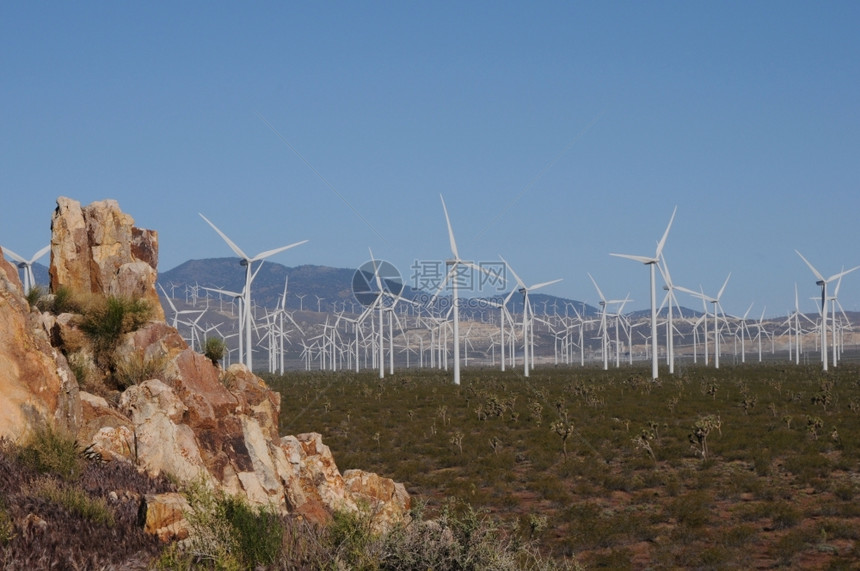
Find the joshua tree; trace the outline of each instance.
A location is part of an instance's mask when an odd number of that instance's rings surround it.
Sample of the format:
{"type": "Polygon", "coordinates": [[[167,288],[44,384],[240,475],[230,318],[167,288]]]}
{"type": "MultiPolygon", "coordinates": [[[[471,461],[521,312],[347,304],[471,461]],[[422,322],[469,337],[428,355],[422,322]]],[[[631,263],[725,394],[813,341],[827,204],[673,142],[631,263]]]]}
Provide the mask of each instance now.
{"type": "Polygon", "coordinates": [[[708,452],[707,439],[710,433],[715,429],[721,431],[721,421],[719,416],[707,415],[698,419],[694,426],[692,431],[689,436],[689,440],[694,450],[705,460],[708,458],[708,452]]]}
{"type": "Polygon", "coordinates": [[[566,441],[573,432],[574,430],[574,424],[569,421],[567,412],[558,407],[560,418],[551,425],[550,430],[554,432],[562,438],[562,449],[564,458],[567,459],[566,441]]]}

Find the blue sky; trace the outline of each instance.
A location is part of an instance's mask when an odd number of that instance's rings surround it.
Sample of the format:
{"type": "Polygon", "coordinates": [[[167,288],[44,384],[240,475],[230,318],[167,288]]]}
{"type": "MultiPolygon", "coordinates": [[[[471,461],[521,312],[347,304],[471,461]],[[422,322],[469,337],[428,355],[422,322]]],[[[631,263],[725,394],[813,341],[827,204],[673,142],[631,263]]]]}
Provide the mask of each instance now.
{"type": "MultiPolygon", "coordinates": [[[[0,189],[0,243],[28,256],[50,240],[50,216],[59,195],[86,203],[111,197],[143,227],[159,230],[162,272],[190,259],[232,255],[227,247],[196,213],[203,213],[251,254],[307,238],[310,243],[272,258],[285,265],[318,264],[355,268],[368,259],[367,247],[409,275],[414,260],[441,260],[450,254],[439,194],[445,197],[462,257],[493,262],[502,254],[528,283],[565,278],[545,292],[595,303],[599,299],[585,272],[592,273],[608,297],[632,296],[634,309],[649,305],[646,267],[607,255],[611,252],[651,255],[675,205],[679,209],[664,251],[676,284],[714,294],[732,271],[722,304],[727,312],[783,315],[794,306],[794,283],[800,287],[801,309],[813,312],[816,287],[796,248],[827,276],[860,262],[860,34],[860,4],[853,2],[520,2],[137,3],[4,3],[0,7],[0,189]]],[[[846,310],[860,310],[860,271],[846,277],[839,295],[846,310]]]]}

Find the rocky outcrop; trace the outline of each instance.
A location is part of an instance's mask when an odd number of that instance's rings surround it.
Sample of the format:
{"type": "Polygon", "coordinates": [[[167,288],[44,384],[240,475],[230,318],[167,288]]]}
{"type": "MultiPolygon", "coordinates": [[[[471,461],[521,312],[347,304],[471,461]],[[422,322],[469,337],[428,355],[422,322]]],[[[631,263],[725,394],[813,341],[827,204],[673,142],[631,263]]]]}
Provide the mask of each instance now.
{"type": "Polygon", "coordinates": [[[139,517],[146,533],[156,536],[163,541],[180,540],[189,537],[189,526],[186,516],[191,508],[184,496],[179,493],[171,492],[160,494],[147,494],[142,500],[139,512],[139,517]]]}
{"type": "Polygon", "coordinates": [[[19,442],[25,439],[37,428],[48,426],[74,432],[78,429],[81,413],[78,389],[74,376],[61,352],[51,346],[48,333],[38,312],[31,311],[15,269],[0,256],[0,436],[19,442]]]}
{"type": "MultiPolygon", "coordinates": [[[[410,498],[401,484],[357,470],[342,476],[328,448],[317,433],[280,437],[278,430],[281,398],[240,363],[223,370],[201,355],[191,350],[175,329],[165,324],[154,287],[158,248],[156,232],[134,228],[132,218],[120,211],[116,201],[108,200],[82,207],[75,201],[60,197],[52,222],[51,288],[65,287],[74,291],[149,298],[158,309],[158,317],[117,341],[112,356],[116,363],[136,359],[159,364],[148,379],[142,379],[121,393],[108,393],[109,399],[79,391],[76,381],[60,350],[74,346],[75,356],[86,355],[86,346],[71,314],[55,316],[30,311],[14,268],[0,260],[0,434],[18,440],[34,427],[50,423],[76,432],[80,445],[104,460],[130,462],[153,475],[168,474],[181,484],[203,485],[247,498],[253,504],[266,505],[319,522],[329,519],[333,511],[369,508],[376,528],[382,529],[407,516],[410,498]]],[[[176,515],[184,509],[168,498],[167,507],[153,497],[152,522],[147,507],[144,516],[153,533],[166,537],[182,536],[176,515]]]]}
{"type": "Polygon", "coordinates": [[[74,291],[129,297],[140,297],[150,301],[157,319],[163,320],[164,316],[155,287],[157,276],[158,246],[157,231],[135,228],[133,217],[122,212],[115,200],[98,201],[82,208],[79,202],[65,197],[59,197],[52,221],[51,257],[50,274],[52,291],[63,285],[74,291]]]}

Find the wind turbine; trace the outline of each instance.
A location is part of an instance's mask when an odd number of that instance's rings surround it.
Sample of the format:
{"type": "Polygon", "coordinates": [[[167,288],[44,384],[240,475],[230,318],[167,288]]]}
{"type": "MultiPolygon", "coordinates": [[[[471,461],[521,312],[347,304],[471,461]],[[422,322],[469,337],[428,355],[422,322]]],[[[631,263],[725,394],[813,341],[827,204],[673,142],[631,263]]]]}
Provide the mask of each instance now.
{"type": "MultiPolygon", "coordinates": [[[[703,305],[710,302],[713,306],[714,314],[714,335],[715,339],[714,358],[714,362],[715,368],[719,368],[720,346],[720,334],[719,329],[718,316],[722,309],[720,303],[720,299],[726,287],[731,276],[731,271],[727,277],[723,285],[715,297],[707,296],[703,291],[697,292],[680,286],[676,286],[678,289],[703,300],[703,305]]],[[[704,340],[707,351],[707,333],[704,340]]],[[[707,353],[705,359],[707,363],[707,353]]]]}
{"type": "Polygon", "coordinates": [[[652,369],[652,379],[656,380],[658,377],[658,351],[657,342],[656,291],[655,268],[660,259],[662,251],[677,210],[676,206],[669,221],[663,236],[657,244],[656,252],[653,257],[624,254],[610,253],[611,256],[625,258],[640,262],[650,267],[651,324],[651,335],[652,349],[651,353],[652,369]]]}
{"type": "Polygon", "coordinates": [[[587,273],[595,288],[600,298],[599,304],[601,308],[599,331],[601,332],[603,363],[603,369],[608,371],[608,348],[609,344],[608,333],[608,324],[606,319],[610,304],[619,304],[626,303],[629,299],[619,299],[607,300],[591,274],[587,273]]]}
{"type": "Polygon", "coordinates": [[[446,265],[450,268],[436,292],[431,298],[431,302],[436,298],[445,285],[450,283],[452,290],[452,307],[454,362],[453,381],[455,385],[460,385],[460,354],[459,321],[458,270],[460,265],[475,267],[470,263],[460,258],[445,201],[440,193],[440,196],[447,225],[452,258],[446,261],[446,265]]]}
{"type": "Polygon", "coordinates": [[[816,285],[821,286],[821,313],[822,317],[821,330],[821,359],[824,372],[828,370],[827,341],[827,284],[844,276],[860,268],[860,266],[856,266],[848,270],[844,270],[825,279],[823,275],[797,250],[795,251],[811,270],[817,279],[816,285]]]}
{"type": "Polygon", "coordinates": [[[530,306],[529,295],[530,292],[562,281],[562,279],[557,279],[528,286],[523,282],[513,269],[509,263],[500,256],[500,258],[511,272],[520,287],[519,291],[523,294],[523,304],[524,302],[522,327],[523,335],[524,357],[524,376],[528,378],[530,368],[533,368],[534,354],[533,330],[531,324],[533,317],[533,312],[530,306]],[[531,313],[532,317],[528,317],[531,313]]]}
{"type": "Polygon", "coordinates": [[[0,247],[6,254],[17,262],[17,267],[23,270],[24,278],[23,282],[24,292],[26,295],[36,285],[35,278],[32,266],[36,261],[47,253],[52,246],[49,244],[38,251],[28,260],[9,249],[4,247],[0,247]]]}
{"type": "Polygon", "coordinates": [[[228,237],[200,212],[199,214],[222,238],[231,249],[236,254],[240,257],[240,265],[245,266],[245,286],[243,290],[243,298],[245,310],[244,319],[245,346],[246,350],[245,357],[245,364],[249,371],[253,371],[252,365],[251,334],[251,283],[253,279],[252,272],[252,264],[276,254],[299,245],[306,243],[309,240],[304,240],[285,246],[261,252],[251,258],[246,254],[228,237]]]}

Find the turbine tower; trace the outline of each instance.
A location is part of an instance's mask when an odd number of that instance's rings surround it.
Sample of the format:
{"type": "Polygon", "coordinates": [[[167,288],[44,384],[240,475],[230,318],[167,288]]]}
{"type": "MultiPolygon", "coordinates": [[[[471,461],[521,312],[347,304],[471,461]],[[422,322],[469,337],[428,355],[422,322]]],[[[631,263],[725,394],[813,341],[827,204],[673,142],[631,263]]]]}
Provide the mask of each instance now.
{"type": "Polygon", "coordinates": [[[460,350],[459,327],[459,308],[458,285],[457,273],[460,265],[475,267],[474,265],[460,258],[450,220],[444,199],[440,193],[440,196],[447,225],[452,258],[446,261],[446,265],[449,269],[446,274],[445,278],[431,299],[433,301],[446,284],[450,283],[452,288],[452,299],[454,358],[454,377],[453,381],[455,385],[460,385],[460,350]]]}
{"type": "Polygon", "coordinates": [[[529,292],[534,290],[560,282],[563,279],[557,279],[528,286],[523,282],[513,269],[511,265],[500,256],[500,257],[512,274],[519,285],[519,290],[523,295],[523,304],[524,302],[522,327],[523,335],[524,357],[524,376],[528,378],[530,368],[534,368],[534,354],[533,331],[531,323],[534,316],[530,306],[529,296],[529,292]]]}
{"type": "Polygon", "coordinates": [[[235,254],[240,257],[240,265],[245,266],[245,286],[243,290],[245,312],[244,317],[245,349],[245,364],[249,371],[253,371],[251,335],[252,323],[251,300],[252,264],[276,254],[299,245],[306,243],[309,240],[304,240],[285,246],[265,251],[251,257],[246,254],[228,237],[200,212],[199,214],[222,238],[235,254]]]}
{"type": "Polygon", "coordinates": [[[860,266],[856,266],[848,270],[844,270],[825,279],[823,275],[797,250],[795,251],[811,270],[817,279],[816,284],[821,287],[821,313],[822,319],[820,335],[821,337],[821,356],[823,371],[828,371],[827,341],[827,284],[835,280],[841,279],[845,275],[854,271],[860,268],[860,266]]]}
{"type": "Polygon", "coordinates": [[[658,379],[658,354],[657,331],[655,267],[659,260],[677,210],[676,206],[664,233],[657,245],[656,252],[653,257],[624,254],[610,253],[610,255],[629,259],[643,263],[650,266],[651,325],[651,335],[652,349],[651,353],[652,369],[652,380],[658,379]]]}

